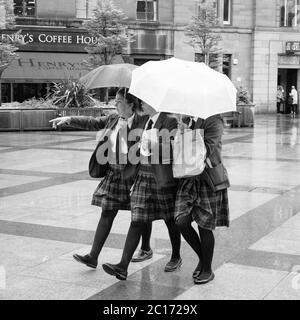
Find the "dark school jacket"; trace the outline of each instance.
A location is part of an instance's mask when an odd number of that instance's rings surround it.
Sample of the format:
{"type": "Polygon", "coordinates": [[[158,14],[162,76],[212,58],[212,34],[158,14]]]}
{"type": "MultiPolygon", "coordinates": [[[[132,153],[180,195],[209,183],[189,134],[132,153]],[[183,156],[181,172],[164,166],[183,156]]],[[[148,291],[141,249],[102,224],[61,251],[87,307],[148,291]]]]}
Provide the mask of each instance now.
{"type": "MultiPolygon", "coordinates": [[[[120,117],[118,114],[111,114],[107,116],[97,117],[93,117],[83,116],[71,117],[70,125],[74,127],[82,128],[88,130],[110,130],[114,129],[117,124],[120,117]]],[[[140,115],[136,113],[133,120],[131,128],[128,131],[128,135],[132,130],[139,129],[137,132],[136,141],[127,141],[128,149],[134,144],[140,140],[143,129],[149,117],[146,115],[140,115]]],[[[100,146],[107,141],[109,135],[103,134],[94,151],[91,158],[95,155],[100,146]]],[[[100,165],[104,175],[107,168],[107,163],[100,165]]]]}
{"type": "Polygon", "coordinates": [[[204,141],[206,148],[207,152],[206,156],[211,160],[212,166],[216,166],[222,162],[222,158],[221,154],[222,150],[222,137],[224,130],[224,124],[222,119],[220,115],[214,115],[204,120],[200,119],[196,120],[195,129],[199,128],[204,130],[204,141]]]}
{"type": "MultiPolygon", "coordinates": [[[[171,187],[177,185],[177,179],[173,178],[172,161],[172,150],[171,141],[163,141],[163,137],[159,135],[159,160],[157,164],[151,164],[157,183],[159,187],[171,187]],[[164,163],[162,158],[163,152],[162,152],[165,143],[169,143],[168,150],[170,150],[170,158],[168,163],[164,163]]],[[[160,114],[154,126],[160,133],[164,129],[174,133],[177,128],[178,121],[175,117],[167,113],[160,113],[160,114]]],[[[124,171],[124,175],[126,178],[130,177],[135,174],[138,169],[138,165],[133,168],[133,166],[127,165],[124,171]]]]}

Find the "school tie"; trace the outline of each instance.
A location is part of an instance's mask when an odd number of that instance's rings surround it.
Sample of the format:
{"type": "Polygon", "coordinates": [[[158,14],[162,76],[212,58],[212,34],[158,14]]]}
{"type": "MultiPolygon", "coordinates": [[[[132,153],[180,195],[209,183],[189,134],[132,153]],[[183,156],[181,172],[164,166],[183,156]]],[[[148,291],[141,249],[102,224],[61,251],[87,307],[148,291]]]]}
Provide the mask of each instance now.
{"type": "Polygon", "coordinates": [[[146,130],[148,130],[152,129],[153,124],[153,120],[151,119],[150,119],[146,128],[146,130]]]}
{"type": "Polygon", "coordinates": [[[120,118],[119,123],[119,128],[117,128],[118,131],[116,139],[116,153],[117,163],[119,163],[121,154],[127,154],[128,150],[127,143],[127,139],[128,127],[127,120],[122,118],[120,118]]]}

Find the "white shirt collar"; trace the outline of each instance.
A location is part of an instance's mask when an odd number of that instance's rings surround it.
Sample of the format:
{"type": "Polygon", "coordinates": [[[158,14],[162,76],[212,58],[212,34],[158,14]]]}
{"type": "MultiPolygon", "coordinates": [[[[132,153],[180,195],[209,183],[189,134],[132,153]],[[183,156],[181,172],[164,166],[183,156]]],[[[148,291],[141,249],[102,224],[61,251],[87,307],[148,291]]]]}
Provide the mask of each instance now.
{"type": "Polygon", "coordinates": [[[130,116],[127,120],[128,125],[129,129],[131,129],[133,122],[135,114],[134,112],[132,115],[133,116],[130,116]]]}
{"type": "Polygon", "coordinates": [[[119,125],[120,127],[120,121],[126,122],[129,129],[131,129],[131,125],[132,126],[135,114],[134,112],[130,117],[126,120],[120,117],[119,120],[118,126],[119,125]]]}
{"type": "Polygon", "coordinates": [[[151,120],[153,121],[153,123],[152,127],[153,129],[155,125],[160,114],[160,112],[155,114],[151,117],[150,117],[147,123],[151,120]]]}

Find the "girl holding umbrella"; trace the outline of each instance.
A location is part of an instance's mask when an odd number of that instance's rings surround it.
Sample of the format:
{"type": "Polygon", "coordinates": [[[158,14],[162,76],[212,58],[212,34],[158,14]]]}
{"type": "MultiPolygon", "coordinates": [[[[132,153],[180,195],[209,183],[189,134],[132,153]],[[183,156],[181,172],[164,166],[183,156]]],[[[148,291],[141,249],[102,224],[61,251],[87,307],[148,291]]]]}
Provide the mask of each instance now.
{"type": "MultiPolygon", "coordinates": [[[[130,210],[130,189],[133,183],[133,178],[124,179],[122,173],[125,167],[124,163],[119,165],[118,161],[113,161],[115,164],[109,163],[105,175],[94,192],[92,200],[92,205],[102,207],[101,217],[96,230],[92,247],[90,253],[83,256],[76,254],[73,256],[75,260],[92,268],[96,268],[98,263],[98,257],[103,246],[110,232],[114,220],[119,210],[130,210]]],[[[119,151],[118,145],[118,133],[122,127],[126,126],[128,135],[133,130],[138,130],[142,134],[144,126],[148,119],[148,115],[139,115],[137,112],[140,108],[136,97],[128,93],[127,89],[121,88],[116,95],[116,107],[118,114],[111,114],[111,115],[97,118],[81,116],[75,117],[62,117],[51,120],[54,127],[65,124],[75,127],[91,130],[100,130],[105,128],[110,130],[110,136],[108,142],[108,147],[114,155],[119,151]]],[[[134,141],[127,141],[127,145],[125,145],[125,149],[129,150],[130,146],[134,141]]]]}
{"type": "Polygon", "coordinates": [[[225,169],[222,164],[221,152],[222,146],[222,136],[224,127],[222,119],[219,114],[231,111],[236,111],[236,88],[227,76],[214,70],[204,64],[173,58],[161,61],[149,61],[133,71],[129,92],[151,105],[159,112],[168,112],[176,114],[186,114],[198,118],[194,128],[204,128],[204,141],[207,151],[207,163],[210,163],[210,168],[204,170],[203,174],[180,179],[175,205],[175,216],[177,225],[186,240],[199,257],[199,262],[193,274],[195,284],[203,284],[213,280],[214,276],[211,267],[214,249],[214,238],[213,231],[217,226],[229,226],[229,215],[227,189],[229,185],[225,169]],[[199,236],[191,225],[193,219],[198,224],[199,236]],[[215,172],[213,182],[217,182],[218,186],[213,183],[209,173],[215,172]]]}

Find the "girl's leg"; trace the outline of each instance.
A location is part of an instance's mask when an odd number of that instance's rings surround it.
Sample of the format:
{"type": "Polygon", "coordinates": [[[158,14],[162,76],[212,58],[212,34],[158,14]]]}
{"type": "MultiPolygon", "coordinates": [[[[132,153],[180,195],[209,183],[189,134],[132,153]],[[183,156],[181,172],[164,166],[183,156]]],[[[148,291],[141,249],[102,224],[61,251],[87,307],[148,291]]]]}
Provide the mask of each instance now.
{"type": "Polygon", "coordinates": [[[200,236],[201,240],[202,263],[203,269],[203,273],[210,274],[212,273],[212,262],[214,250],[215,241],[213,233],[211,230],[205,229],[198,226],[200,236]]]}
{"type": "Polygon", "coordinates": [[[192,276],[196,276],[200,274],[202,267],[202,255],[200,238],[195,230],[192,226],[192,220],[191,215],[187,215],[189,216],[185,216],[179,217],[176,221],[176,223],[180,230],[184,238],[194,251],[197,255],[199,260],[198,264],[192,276]]]}
{"type": "Polygon", "coordinates": [[[98,257],[107,238],[111,230],[112,225],[116,215],[117,215],[118,210],[106,210],[102,211],[101,217],[96,230],[92,247],[90,254],[90,256],[96,259],[98,259],[98,257]]]}
{"type": "Polygon", "coordinates": [[[137,247],[139,243],[142,234],[147,226],[147,223],[139,222],[131,222],[127,235],[124,248],[123,251],[122,257],[120,263],[116,265],[118,267],[125,271],[126,270],[127,272],[128,266],[137,247]]]}
{"type": "Polygon", "coordinates": [[[172,247],[172,255],[171,259],[178,259],[180,258],[180,254],[181,238],[180,231],[176,224],[174,220],[169,220],[171,221],[165,221],[166,226],[167,226],[170,239],[172,247]]]}
{"type": "Polygon", "coordinates": [[[144,229],[142,233],[142,239],[141,250],[148,251],[152,250],[151,249],[150,245],[150,241],[152,230],[152,223],[150,222],[151,223],[147,223],[147,225],[144,229]]]}

